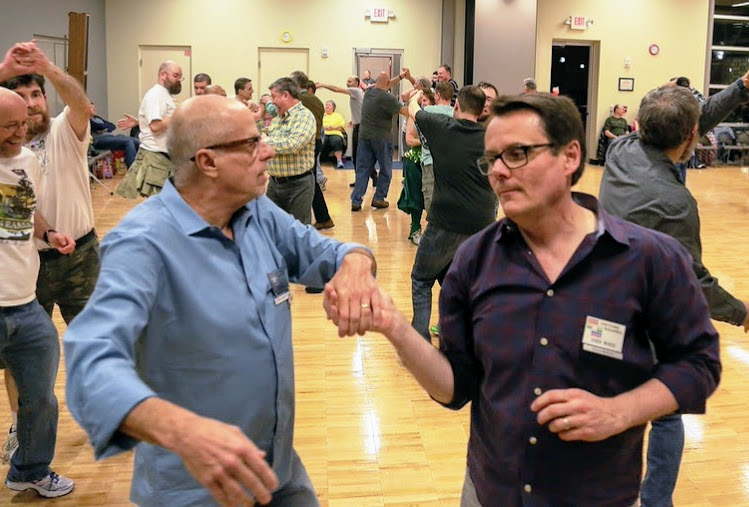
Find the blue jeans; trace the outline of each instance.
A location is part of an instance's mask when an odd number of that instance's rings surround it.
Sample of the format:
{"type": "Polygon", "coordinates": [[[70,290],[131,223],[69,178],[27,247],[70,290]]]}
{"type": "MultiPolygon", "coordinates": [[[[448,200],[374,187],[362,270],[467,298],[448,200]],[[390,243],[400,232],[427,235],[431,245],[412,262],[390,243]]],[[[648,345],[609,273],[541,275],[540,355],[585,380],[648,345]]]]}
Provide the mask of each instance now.
{"type": "Polygon", "coordinates": [[[128,169],[134,161],[141,142],[137,138],[126,136],[105,134],[94,137],[93,145],[95,149],[100,150],[123,151],[125,155],[125,162],[128,169]]]}
{"type": "Polygon", "coordinates": [[[673,507],[672,496],[677,480],[684,444],[684,429],[681,414],[673,414],[662,417],[651,422],[647,454],[647,467],[646,474],[642,482],[640,493],[642,507],[673,507]]]}
{"type": "Polygon", "coordinates": [[[380,170],[378,181],[373,200],[384,200],[387,196],[392,176],[392,165],[393,145],[388,139],[371,139],[359,138],[357,150],[355,172],[356,176],[354,189],[351,195],[351,202],[355,205],[361,205],[363,197],[367,190],[369,179],[375,164],[379,163],[380,170]]]}
{"type": "Polygon", "coordinates": [[[431,341],[429,330],[432,302],[432,288],[436,280],[441,283],[447,271],[458,248],[471,235],[452,232],[436,227],[432,224],[428,224],[420,240],[411,274],[412,286],[412,298],[413,312],[412,327],[422,335],[426,340],[431,341]]]}
{"type": "Polygon", "coordinates": [[[47,475],[54,454],[58,421],[58,403],[54,391],[54,387],[60,359],[60,347],[56,328],[42,307],[35,300],[24,305],[0,308],[0,358],[16,382],[19,394],[19,408],[17,425],[19,448],[13,457],[7,476],[8,480],[25,482],[37,480],[47,475]]]}

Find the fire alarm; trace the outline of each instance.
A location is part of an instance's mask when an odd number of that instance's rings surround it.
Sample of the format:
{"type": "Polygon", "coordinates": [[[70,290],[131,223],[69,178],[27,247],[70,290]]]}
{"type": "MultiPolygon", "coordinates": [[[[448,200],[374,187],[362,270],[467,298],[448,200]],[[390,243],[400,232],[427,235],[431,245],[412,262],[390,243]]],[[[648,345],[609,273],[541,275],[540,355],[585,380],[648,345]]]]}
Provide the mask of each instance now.
{"type": "Polygon", "coordinates": [[[654,56],[658,55],[660,50],[659,46],[657,44],[653,44],[651,45],[650,45],[648,50],[651,55],[654,56]]]}

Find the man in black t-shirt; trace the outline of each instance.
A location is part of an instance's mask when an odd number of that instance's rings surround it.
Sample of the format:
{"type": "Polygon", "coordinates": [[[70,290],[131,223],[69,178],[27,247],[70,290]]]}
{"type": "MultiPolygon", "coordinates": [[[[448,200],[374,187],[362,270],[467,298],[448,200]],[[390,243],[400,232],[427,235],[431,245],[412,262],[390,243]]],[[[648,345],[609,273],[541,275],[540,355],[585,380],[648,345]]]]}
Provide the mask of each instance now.
{"type": "Polygon", "coordinates": [[[396,113],[407,114],[407,107],[401,107],[399,100],[388,92],[391,87],[403,79],[405,73],[391,79],[387,73],[383,72],[378,77],[373,87],[367,89],[364,96],[355,168],[356,176],[355,185],[351,195],[351,211],[360,211],[364,195],[367,190],[369,178],[376,163],[379,163],[380,171],[375,193],[371,205],[375,208],[386,208],[390,205],[386,200],[392,176],[392,166],[393,144],[391,138],[391,131],[392,119],[396,113]]]}
{"type": "Polygon", "coordinates": [[[467,86],[459,91],[453,117],[420,111],[418,104],[419,92],[409,101],[409,113],[428,142],[433,159],[435,185],[432,203],[427,216],[428,224],[420,241],[411,274],[413,313],[412,326],[429,341],[429,324],[432,303],[431,296],[434,281],[442,281],[458,248],[467,238],[495,221],[498,203],[487,177],[480,173],[475,161],[484,155],[484,129],[477,121],[484,108],[485,93],[477,86],[467,86]]]}

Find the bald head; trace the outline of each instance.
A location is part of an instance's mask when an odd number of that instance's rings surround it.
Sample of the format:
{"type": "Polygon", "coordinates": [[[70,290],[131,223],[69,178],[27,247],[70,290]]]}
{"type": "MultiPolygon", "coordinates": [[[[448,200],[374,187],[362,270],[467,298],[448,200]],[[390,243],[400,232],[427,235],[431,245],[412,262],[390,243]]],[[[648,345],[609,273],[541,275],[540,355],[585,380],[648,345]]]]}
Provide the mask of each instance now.
{"type": "Polygon", "coordinates": [[[167,144],[169,154],[174,167],[175,181],[178,185],[187,181],[196,171],[191,159],[199,149],[236,140],[238,127],[245,122],[250,122],[254,126],[249,109],[237,101],[217,95],[204,95],[186,100],[175,112],[171,118],[168,131],[167,144]]]}
{"type": "Polygon", "coordinates": [[[0,158],[8,158],[13,157],[19,154],[24,143],[28,127],[27,122],[28,115],[25,101],[16,93],[5,88],[0,87],[0,125],[3,127],[0,131],[0,158]]]}
{"type": "Polygon", "coordinates": [[[375,86],[378,88],[384,89],[388,89],[388,85],[390,80],[390,77],[388,73],[383,71],[377,77],[375,82],[375,86]]]}
{"type": "Polygon", "coordinates": [[[205,87],[204,92],[205,95],[219,95],[225,97],[227,96],[226,91],[220,85],[214,84],[212,84],[205,87]]]}

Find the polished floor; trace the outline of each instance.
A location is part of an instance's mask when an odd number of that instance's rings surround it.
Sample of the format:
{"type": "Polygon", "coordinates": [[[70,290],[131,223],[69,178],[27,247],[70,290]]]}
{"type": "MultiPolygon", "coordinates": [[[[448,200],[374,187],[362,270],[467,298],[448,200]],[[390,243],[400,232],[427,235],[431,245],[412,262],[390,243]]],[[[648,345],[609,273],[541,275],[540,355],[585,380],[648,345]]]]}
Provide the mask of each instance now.
{"type": "MultiPolygon", "coordinates": [[[[295,445],[306,466],[323,506],[457,506],[465,468],[465,454],[469,424],[469,410],[453,412],[439,406],[422,391],[398,361],[387,340],[376,334],[341,339],[323,314],[320,295],[309,295],[296,287],[293,308],[297,401],[295,445]]],[[[749,338],[738,328],[716,322],[722,339],[723,381],[709,402],[707,415],[685,417],[687,436],[683,464],[674,500],[677,506],[749,506],[749,412],[745,396],[749,396],[749,338]]],[[[705,264],[727,289],[740,298],[749,298],[749,226],[749,173],[737,167],[689,171],[688,185],[700,203],[705,264]]],[[[336,227],[324,233],[344,241],[354,240],[371,246],[378,260],[380,282],[406,314],[410,315],[410,270],[417,247],[408,242],[409,218],[395,206],[400,190],[400,172],[396,171],[389,197],[390,209],[372,210],[367,199],[361,213],[349,212],[348,185],[354,173],[325,168],[329,179],[325,193],[336,227]]],[[[41,500],[29,492],[16,495],[0,487],[0,505],[42,502],[47,505],[76,506],[127,505],[133,455],[125,454],[95,464],[85,434],[72,419],[64,403],[65,368],[62,363],[56,385],[61,408],[55,470],[77,481],[72,495],[56,500],[41,500]]],[[[95,186],[94,199],[98,230],[104,234],[135,204],[95,186]]],[[[590,166],[576,189],[596,194],[602,168],[590,166]]],[[[8,428],[10,419],[7,402],[0,397],[0,428],[8,428]]],[[[65,326],[57,313],[54,320],[62,336],[65,326]]],[[[112,189],[117,180],[105,182],[112,189]]]]}

